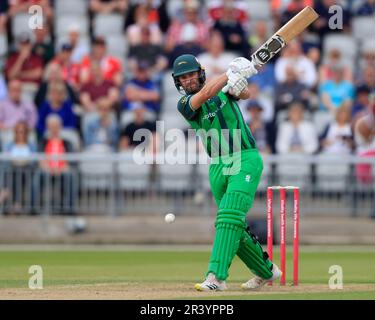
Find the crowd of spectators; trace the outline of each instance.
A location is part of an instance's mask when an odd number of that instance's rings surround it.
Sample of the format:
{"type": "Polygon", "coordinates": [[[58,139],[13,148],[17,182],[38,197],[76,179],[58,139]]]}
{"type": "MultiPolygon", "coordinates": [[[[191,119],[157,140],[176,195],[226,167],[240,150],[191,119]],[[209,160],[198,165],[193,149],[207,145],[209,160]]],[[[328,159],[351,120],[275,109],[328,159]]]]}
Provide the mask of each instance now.
{"type": "Polygon", "coordinates": [[[136,129],[143,127],[155,132],[155,121],[161,118],[165,105],[163,86],[165,77],[170,77],[170,66],[178,55],[188,53],[195,54],[206,69],[207,78],[210,79],[225,71],[230,61],[237,56],[247,56],[256,49],[278,28],[306,5],[312,5],[321,16],[310,29],[295,40],[248,82],[252,93],[251,100],[241,102],[240,106],[263,153],[297,153],[314,154],[320,152],[338,154],[350,154],[356,152],[355,126],[357,120],[373,111],[369,97],[375,93],[375,48],[369,48],[358,55],[349,64],[340,48],[333,48],[326,52],[323,43],[330,33],[352,35],[352,20],[359,16],[375,16],[375,0],[363,0],[360,6],[349,0],[343,5],[343,30],[333,30],[328,27],[329,7],[338,2],[330,0],[269,0],[270,20],[258,19],[258,13],[249,11],[244,0],[221,0],[209,1],[185,0],[173,11],[166,0],[87,0],[87,15],[90,21],[89,34],[90,44],[83,41],[79,21],[67,26],[67,36],[63,42],[56,41],[56,1],[40,0],[2,0],[0,6],[0,37],[6,38],[8,50],[0,59],[2,66],[0,74],[0,110],[1,150],[15,154],[52,150],[60,153],[84,150],[100,144],[112,152],[127,150],[138,144],[131,138],[136,129]],[[125,56],[109,54],[107,36],[94,35],[93,22],[96,16],[114,14],[124,16],[123,36],[128,46],[125,56]],[[14,36],[12,20],[20,13],[25,13],[32,4],[42,5],[45,16],[43,28],[14,36]],[[313,116],[325,113],[326,123],[319,130],[313,116]],[[58,140],[60,136],[61,142],[46,143],[46,139],[58,140]],[[69,139],[73,146],[66,147],[69,139]],[[50,128],[59,128],[51,133],[50,128]]]}

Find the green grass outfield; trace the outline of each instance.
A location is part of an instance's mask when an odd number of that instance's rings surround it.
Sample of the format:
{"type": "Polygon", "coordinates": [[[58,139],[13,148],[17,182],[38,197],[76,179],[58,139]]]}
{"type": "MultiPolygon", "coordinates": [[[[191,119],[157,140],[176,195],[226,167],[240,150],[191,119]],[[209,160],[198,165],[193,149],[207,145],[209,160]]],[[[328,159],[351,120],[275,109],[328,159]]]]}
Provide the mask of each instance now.
{"type": "MultiPolygon", "coordinates": [[[[269,299],[375,299],[375,248],[363,246],[338,247],[309,246],[300,248],[300,284],[297,288],[289,285],[282,289],[278,284],[255,293],[238,290],[240,283],[249,278],[250,274],[237,257],[232,264],[228,281],[230,291],[218,293],[197,293],[192,288],[195,283],[202,280],[209,256],[208,248],[170,247],[169,249],[145,247],[116,248],[64,249],[19,249],[15,250],[0,248],[0,299],[9,298],[86,299],[96,298],[111,299],[269,299]],[[31,265],[40,265],[43,269],[43,290],[28,290],[28,270],[31,265]],[[340,265],[343,270],[344,290],[328,289],[329,269],[331,265],[340,265]]],[[[291,267],[292,256],[289,249],[287,268],[287,281],[291,282],[291,267]]],[[[275,252],[275,261],[279,261],[278,251],[275,252]]]]}

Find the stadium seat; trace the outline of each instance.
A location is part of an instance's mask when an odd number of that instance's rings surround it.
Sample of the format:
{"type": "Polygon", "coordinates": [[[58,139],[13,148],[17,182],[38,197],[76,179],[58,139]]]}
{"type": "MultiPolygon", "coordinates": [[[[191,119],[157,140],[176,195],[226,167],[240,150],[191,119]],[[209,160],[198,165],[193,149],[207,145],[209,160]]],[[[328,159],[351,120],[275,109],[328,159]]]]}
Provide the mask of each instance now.
{"type": "Polygon", "coordinates": [[[328,34],[324,39],[323,46],[323,50],[326,58],[331,50],[334,49],[338,49],[341,53],[343,58],[346,59],[354,60],[357,54],[358,48],[355,38],[349,35],[341,34],[328,34]]]}
{"type": "Polygon", "coordinates": [[[353,18],[352,23],[352,27],[353,35],[356,39],[361,40],[365,40],[370,37],[374,37],[375,35],[375,18],[370,16],[371,17],[357,17],[353,18]]]}
{"type": "Polygon", "coordinates": [[[11,21],[12,29],[12,33],[13,37],[17,39],[21,34],[26,33],[33,35],[33,30],[29,27],[29,23],[30,17],[28,14],[20,13],[13,17],[11,21]]]}
{"type": "Polygon", "coordinates": [[[152,165],[147,163],[141,164],[135,163],[132,156],[132,152],[122,152],[118,155],[122,158],[118,166],[119,174],[119,186],[121,190],[136,191],[147,190],[150,185],[150,177],[152,165]]]}
{"type": "Polygon", "coordinates": [[[183,117],[182,115],[177,112],[164,112],[161,117],[161,120],[164,121],[164,125],[165,131],[167,131],[173,129],[177,129],[184,130],[188,128],[189,126],[187,122],[183,117]]]}
{"type": "Polygon", "coordinates": [[[128,47],[126,39],[122,34],[117,34],[112,35],[112,34],[105,37],[106,41],[107,49],[108,54],[112,55],[116,57],[125,57],[128,49],[128,47]]]}
{"type": "Polygon", "coordinates": [[[88,14],[88,8],[87,1],[83,0],[55,0],[55,10],[56,16],[69,15],[84,15],[88,14]]]}
{"type": "Polygon", "coordinates": [[[368,38],[364,39],[361,45],[360,49],[361,53],[369,51],[375,52],[375,36],[371,38],[368,38]]]}
{"type": "Polygon", "coordinates": [[[167,3],[167,11],[169,15],[169,16],[173,17],[174,15],[175,17],[178,12],[178,11],[182,9],[183,5],[182,1],[178,0],[169,0],[167,3]]]}
{"type": "Polygon", "coordinates": [[[87,16],[85,15],[62,15],[64,16],[60,16],[56,17],[55,24],[55,33],[57,37],[65,36],[68,32],[69,28],[72,24],[78,24],[80,28],[81,35],[85,37],[89,34],[89,21],[87,16]]]}
{"type": "Polygon", "coordinates": [[[7,55],[8,50],[7,39],[6,33],[0,33],[0,58],[7,55]]]}
{"type": "Polygon", "coordinates": [[[299,188],[303,189],[311,187],[310,182],[311,165],[307,162],[305,157],[309,155],[291,154],[287,154],[285,155],[280,155],[280,161],[277,165],[277,170],[278,184],[280,185],[287,186],[291,185],[301,187],[299,188]]]}
{"type": "Polygon", "coordinates": [[[81,148],[81,140],[79,135],[77,131],[73,129],[63,129],[61,132],[61,137],[65,140],[69,142],[72,146],[74,152],[79,152],[81,148]]]}
{"type": "Polygon", "coordinates": [[[329,124],[330,123],[334,120],[332,115],[330,112],[326,111],[316,111],[313,115],[313,122],[318,136],[321,136],[329,124]]]}
{"type": "MultiPolygon", "coordinates": [[[[61,48],[62,44],[69,42],[69,39],[67,34],[63,34],[56,38],[55,43],[55,47],[58,52],[61,48]]],[[[85,44],[88,48],[89,51],[91,47],[91,44],[90,39],[88,35],[83,35],[81,36],[80,37],[80,43],[85,44]]]]}
{"type": "Polygon", "coordinates": [[[247,7],[247,11],[249,15],[250,19],[269,19],[271,16],[271,10],[270,5],[268,1],[260,0],[253,0],[251,1],[247,1],[246,3],[247,7]]]}
{"type": "Polygon", "coordinates": [[[169,192],[178,191],[185,191],[192,190],[193,182],[192,175],[193,165],[189,164],[175,164],[166,163],[158,165],[159,178],[161,190],[169,192]]]}
{"type": "MultiPolygon", "coordinates": [[[[82,188],[90,190],[101,191],[108,190],[113,184],[113,165],[111,162],[101,159],[97,159],[93,158],[92,160],[83,160],[79,165],[79,169],[81,173],[82,177],[82,188]]],[[[87,149],[82,152],[83,159],[86,157],[104,156],[111,152],[109,148],[105,148],[105,146],[94,146],[87,149]]]]}
{"type": "Polygon", "coordinates": [[[317,156],[316,176],[317,178],[316,185],[316,189],[320,191],[330,191],[341,192],[346,190],[347,186],[348,178],[350,171],[350,167],[348,164],[342,163],[341,156],[337,155],[322,154],[317,156]]]}
{"type": "Polygon", "coordinates": [[[183,96],[176,91],[176,87],[175,89],[175,91],[172,95],[172,93],[164,95],[163,104],[163,110],[166,112],[170,111],[171,112],[177,112],[177,106],[179,99],[183,96]]]}
{"type": "Polygon", "coordinates": [[[109,34],[114,35],[119,35],[123,34],[124,18],[121,14],[97,14],[94,19],[93,23],[94,31],[94,35],[97,36],[105,36],[109,34]]]}

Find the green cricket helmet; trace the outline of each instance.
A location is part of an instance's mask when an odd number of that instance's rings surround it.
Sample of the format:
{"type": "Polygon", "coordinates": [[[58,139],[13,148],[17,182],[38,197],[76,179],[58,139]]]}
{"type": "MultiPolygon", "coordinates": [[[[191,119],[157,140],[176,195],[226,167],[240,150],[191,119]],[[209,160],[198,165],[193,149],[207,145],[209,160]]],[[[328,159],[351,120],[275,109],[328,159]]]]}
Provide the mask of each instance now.
{"type": "MultiPolygon", "coordinates": [[[[178,78],[183,75],[193,72],[198,72],[198,77],[200,85],[200,88],[202,88],[206,80],[205,70],[201,65],[195,56],[190,54],[183,54],[175,59],[173,66],[173,71],[172,75],[176,87],[179,92],[182,92],[183,88],[178,78]]],[[[185,92],[188,94],[190,92],[185,92]]]]}

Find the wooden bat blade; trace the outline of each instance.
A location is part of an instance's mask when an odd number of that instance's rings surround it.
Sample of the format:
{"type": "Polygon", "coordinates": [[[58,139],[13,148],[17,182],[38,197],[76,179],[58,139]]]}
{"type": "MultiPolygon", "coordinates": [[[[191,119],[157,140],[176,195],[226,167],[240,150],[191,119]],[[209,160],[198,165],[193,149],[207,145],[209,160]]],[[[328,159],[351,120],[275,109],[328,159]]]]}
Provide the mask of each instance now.
{"type": "Polygon", "coordinates": [[[307,6],[302,10],[275,33],[284,39],[286,44],[288,43],[297,36],[308,27],[311,23],[315,21],[319,16],[313,8],[307,6]]]}

